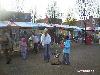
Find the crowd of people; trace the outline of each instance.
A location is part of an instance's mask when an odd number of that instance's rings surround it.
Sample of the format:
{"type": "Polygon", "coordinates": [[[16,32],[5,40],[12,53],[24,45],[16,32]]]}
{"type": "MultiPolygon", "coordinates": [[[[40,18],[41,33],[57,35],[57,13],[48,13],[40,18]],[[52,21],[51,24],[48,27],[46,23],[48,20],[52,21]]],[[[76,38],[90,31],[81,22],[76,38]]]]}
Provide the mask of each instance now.
{"type": "MultiPolygon", "coordinates": [[[[37,54],[39,50],[39,45],[41,45],[43,49],[43,57],[45,62],[50,62],[51,56],[50,51],[51,53],[51,47],[50,49],[52,42],[52,38],[50,34],[49,33],[48,29],[46,27],[43,32],[44,33],[39,34],[38,31],[34,31],[30,37],[28,38],[25,37],[27,36],[22,35],[20,38],[19,44],[21,57],[22,59],[26,60],[28,56],[28,54],[27,56],[29,48],[30,40],[32,43],[32,47],[33,45],[32,51],[37,54]]],[[[11,52],[14,52],[10,50],[12,50],[10,46],[11,46],[12,41],[11,37],[8,31],[9,31],[9,29],[5,29],[5,36],[3,37],[6,37],[7,41],[6,39],[7,43],[0,43],[2,47],[1,47],[4,51],[5,57],[6,55],[7,62],[5,63],[10,64],[11,60],[11,55],[10,57],[11,52]],[[9,34],[7,37],[6,33],[8,33],[9,34]]],[[[62,60],[63,64],[70,64],[69,58],[70,50],[71,44],[70,46],[71,42],[69,36],[66,36],[65,40],[63,42],[63,46],[62,50],[63,54],[63,62],[62,60]]]]}
{"type": "MultiPolygon", "coordinates": [[[[43,54],[44,60],[45,62],[49,62],[50,60],[51,53],[50,55],[51,50],[50,49],[52,48],[50,48],[52,40],[52,38],[50,34],[49,33],[47,28],[45,28],[42,34],[39,34],[38,31],[34,31],[32,35],[29,37],[28,41],[26,41],[28,40],[24,38],[26,37],[21,37],[20,43],[19,46],[20,44],[21,55],[23,59],[26,59],[27,58],[27,54],[28,44],[30,44],[26,42],[30,41],[31,41],[33,45],[31,46],[33,46],[32,51],[37,54],[39,50],[39,45],[42,45],[43,49],[43,54]]],[[[70,42],[69,39],[70,41],[69,36],[66,36],[65,41],[62,41],[64,46],[63,45],[63,50],[64,58],[63,56],[64,61],[62,62],[66,62],[65,65],[66,63],[67,65],[67,61],[69,65],[69,57],[70,49],[71,45],[70,47],[71,42],[70,44],[71,40],[70,42]]]]}
{"type": "MultiPolygon", "coordinates": [[[[64,35],[60,34],[58,35],[60,36],[52,37],[55,35],[51,35],[49,30],[46,28],[42,31],[44,32],[39,33],[38,30],[33,31],[32,33],[33,34],[27,37],[27,35],[26,34],[22,35],[21,36],[19,42],[19,47],[20,51],[19,49],[21,56],[21,58],[25,60],[27,59],[29,50],[33,50],[31,51],[36,54],[38,53],[40,49],[44,49],[42,50],[44,61],[46,62],[50,62],[51,58],[51,46],[53,43],[54,41],[57,44],[59,44],[62,50],[63,55],[62,60],[63,58],[62,64],[66,64],[69,65],[70,63],[70,58],[69,60],[70,56],[71,44],[72,40],[73,40],[71,35],[69,34],[64,35]],[[30,48],[31,47],[33,48],[30,48]]],[[[1,41],[0,39],[1,49],[3,50],[7,60],[6,64],[7,63],[8,65],[11,61],[11,55],[13,51],[12,45],[13,43],[12,44],[13,40],[10,38],[12,38],[10,32],[11,34],[10,29],[11,28],[6,28],[8,29],[4,29],[3,35],[0,35],[0,37],[1,41]],[[1,37],[3,37],[3,39],[6,38],[6,41],[2,41],[1,37]]],[[[80,41],[77,40],[81,40],[81,44],[84,38],[84,36],[82,36],[81,32],[79,35],[74,38],[76,43],[80,41]],[[80,38],[82,39],[79,39],[80,38]]],[[[92,38],[92,36],[88,34],[87,35],[85,39],[85,41],[87,44],[91,44],[92,38]]],[[[57,60],[58,58],[57,54],[58,56],[59,54],[58,52],[55,56],[55,59],[57,55],[57,60]]]]}

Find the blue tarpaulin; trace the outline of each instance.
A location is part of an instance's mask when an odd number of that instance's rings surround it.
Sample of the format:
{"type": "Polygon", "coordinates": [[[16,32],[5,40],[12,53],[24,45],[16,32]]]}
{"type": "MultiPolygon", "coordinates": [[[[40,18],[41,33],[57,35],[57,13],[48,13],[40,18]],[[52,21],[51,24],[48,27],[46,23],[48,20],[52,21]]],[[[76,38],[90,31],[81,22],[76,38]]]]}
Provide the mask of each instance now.
{"type": "Polygon", "coordinates": [[[38,27],[38,24],[30,22],[13,22],[17,25],[23,27],[30,27],[35,28],[33,27],[38,27]]]}
{"type": "Polygon", "coordinates": [[[23,27],[32,27],[32,24],[25,22],[13,22],[17,25],[23,27]]]}
{"type": "Polygon", "coordinates": [[[7,23],[5,22],[0,22],[0,28],[3,28],[7,26],[7,23]]]}

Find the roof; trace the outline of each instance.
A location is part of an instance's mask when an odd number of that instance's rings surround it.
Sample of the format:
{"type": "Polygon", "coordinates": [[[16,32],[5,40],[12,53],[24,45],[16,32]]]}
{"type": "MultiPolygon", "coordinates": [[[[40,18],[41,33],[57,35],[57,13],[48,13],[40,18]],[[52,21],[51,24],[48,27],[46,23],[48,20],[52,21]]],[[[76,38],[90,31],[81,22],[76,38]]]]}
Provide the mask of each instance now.
{"type": "Polygon", "coordinates": [[[34,25],[30,22],[15,22],[16,25],[23,27],[32,27],[34,25]]]}

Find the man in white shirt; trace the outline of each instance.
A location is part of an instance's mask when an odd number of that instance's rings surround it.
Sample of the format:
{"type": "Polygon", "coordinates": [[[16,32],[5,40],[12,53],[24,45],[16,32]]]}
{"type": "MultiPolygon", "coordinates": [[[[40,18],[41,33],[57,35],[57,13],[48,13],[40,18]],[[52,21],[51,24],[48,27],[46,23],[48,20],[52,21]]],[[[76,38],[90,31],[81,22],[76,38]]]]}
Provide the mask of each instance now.
{"type": "Polygon", "coordinates": [[[48,33],[48,29],[45,28],[44,30],[44,34],[42,34],[41,38],[41,42],[44,48],[44,61],[49,62],[50,58],[50,49],[51,37],[48,33]]]}
{"type": "Polygon", "coordinates": [[[36,54],[37,54],[38,50],[39,37],[37,33],[35,33],[37,32],[33,33],[32,38],[34,44],[34,48],[33,49],[36,54]]]}

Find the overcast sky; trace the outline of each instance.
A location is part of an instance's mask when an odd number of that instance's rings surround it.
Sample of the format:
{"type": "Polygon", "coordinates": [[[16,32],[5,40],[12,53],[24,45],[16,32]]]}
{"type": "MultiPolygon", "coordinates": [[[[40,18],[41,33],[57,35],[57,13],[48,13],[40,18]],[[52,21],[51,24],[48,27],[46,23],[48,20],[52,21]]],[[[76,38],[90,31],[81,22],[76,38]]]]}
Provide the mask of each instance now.
{"type": "MultiPolygon", "coordinates": [[[[20,5],[23,6],[23,9],[25,12],[29,12],[30,8],[31,9],[35,10],[36,9],[38,17],[39,16],[41,15],[43,17],[46,15],[44,14],[48,11],[46,10],[48,7],[48,2],[50,4],[51,1],[54,1],[52,0],[19,0],[20,1],[20,5]],[[23,5],[22,4],[23,2],[23,5]]],[[[59,9],[61,13],[67,13],[68,9],[71,9],[75,7],[75,4],[76,0],[54,0],[56,1],[57,1],[57,6],[59,9]]],[[[19,3],[17,2],[18,0],[0,0],[0,7],[3,9],[8,10],[12,10],[16,11],[16,5],[19,3]]]]}

